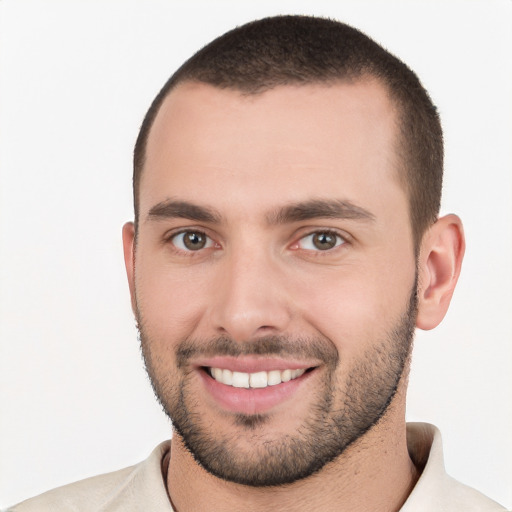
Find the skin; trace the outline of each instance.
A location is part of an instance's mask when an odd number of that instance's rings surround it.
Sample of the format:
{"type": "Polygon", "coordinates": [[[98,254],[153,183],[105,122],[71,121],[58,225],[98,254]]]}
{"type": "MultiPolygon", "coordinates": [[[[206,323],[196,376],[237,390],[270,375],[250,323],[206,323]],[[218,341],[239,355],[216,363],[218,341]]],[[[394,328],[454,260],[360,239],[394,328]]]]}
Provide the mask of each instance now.
{"type": "MultiPolygon", "coordinates": [[[[309,357],[308,364],[317,368],[295,393],[269,410],[265,422],[258,426],[257,438],[205,391],[197,367],[178,367],[176,349],[184,339],[206,340],[225,335],[241,345],[271,336],[322,338],[339,354],[342,362],[335,370],[334,402],[342,408],[350,371],[392,329],[406,309],[418,270],[419,281],[416,326],[427,330],[436,326],[446,313],[459,273],[465,245],[460,220],[453,214],[438,220],[424,236],[416,263],[406,195],[396,175],[396,113],[380,83],[368,80],[353,84],[285,86],[252,96],[195,83],[180,84],[166,99],[152,127],[140,192],[140,222],[136,239],[132,222],[123,227],[124,251],[133,307],[150,347],[153,376],[169,394],[185,378],[195,411],[213,433],[221,432],[233,440],[233,451],[246,458],[257,457],[260,442],[295,433],[310,413],[327,375],[325,366],[309,357]],[[365,218],[330,218],[325,216],[269,223],[275,212],[287,206],[314,200],[348,202],[370,214],[365,218]],[[205,221],[149,213],[168,200],[187,202],[216,212],[219,218],[205,221]],[[200,251],[187,251],[173,235],[183,229],[204,232],[212,242],[200,251]],[[323,252],[312,246],[310,234],[328,230],[340,235],[338,247],[323,252]]],[[[419,476],[407,452],[405,425],[406,370],[390,405],[378,423],[335,459],[312,476],[285,486],[267,488],[249,487],[219,479],[198,465],[175,432],[167,472],[168,490],[175,509],[181,512],[196,510],[320,510],[324,511],[399,510],[419,476]]]]}

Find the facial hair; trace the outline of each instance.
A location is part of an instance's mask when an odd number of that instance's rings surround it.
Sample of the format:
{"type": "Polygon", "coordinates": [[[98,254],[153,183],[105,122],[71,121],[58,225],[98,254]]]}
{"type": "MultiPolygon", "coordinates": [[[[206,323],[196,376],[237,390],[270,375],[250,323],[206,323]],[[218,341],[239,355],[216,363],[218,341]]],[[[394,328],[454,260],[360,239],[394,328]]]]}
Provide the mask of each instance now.
{"type": "Polygon", "coordinates": [[[338,457],[353,443],[365,435],[383,416],[394,398],[400,381],[409,364],[417,312],[417,287],[416,282],[406,308],[394,326],[377,341],[372,343],[360,359],[349,368],[344,368],[345,381],[342,386],[339,381],[340,356],[334,343],[326,337],[296,338],[281,336],[259,338],[246,343],[238,343],[225,336],[208,340],[183,339],[175,349],[176,369],[158,368],[158,357],[152,351],[153,343],[147,334],[139,310],[137,314],[142,352],[149,377],[157,398],[172,422],[176,433],[197,462],[207,471],[223,480],[255,487],[284,485],[309,477],[338,457]],[[233,356],[252,355],[291,356],[295,359],[320,360],[325,367],[325,376],[300,427],[283,435],[272,435],[272,430],[264,427],[273,418],[271,413],[249,415],[238,414],[233,417],[234,429],[229,433],[214,431],[192,388],[193,372],[188,364],[195,356],[233,356]],[[171,383],[168,374],[172,371],[181,377],[171,383]]]}

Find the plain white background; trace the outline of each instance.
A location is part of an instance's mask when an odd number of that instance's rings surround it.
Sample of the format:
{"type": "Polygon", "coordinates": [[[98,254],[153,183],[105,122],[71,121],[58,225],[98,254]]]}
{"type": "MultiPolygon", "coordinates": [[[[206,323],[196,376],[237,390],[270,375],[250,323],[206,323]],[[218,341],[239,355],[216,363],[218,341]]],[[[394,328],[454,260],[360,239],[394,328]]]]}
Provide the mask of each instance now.
{"type": "Polygon", "coordinates": [[[446,173],[443,212],[456,212],[464,219],[467,237],[467,254],[460,283],[447,318],[438,329],[417,336],[408,404],[408,420],[435,422],[443,432],[447,470],[454,476],[512,508],[512,319],[512,81],[511,36],[512,2],[505,0],[459,1],[274,1],[243,2],[108,1],[0,0],[0,507],[64,483],[130,465],[146,457],[155,445],[170,435],[170,424],[156,404],[142,366],[124,273],[120,235],[123,222],[132,218],[131,195],[131,152],[140,122],[155,93],[182,61],[217,35],[245,21],[277,13],[309,13],[331,16],[359,27],[408,63],[419,75],[441,111],[446,139],[446,173]]]}

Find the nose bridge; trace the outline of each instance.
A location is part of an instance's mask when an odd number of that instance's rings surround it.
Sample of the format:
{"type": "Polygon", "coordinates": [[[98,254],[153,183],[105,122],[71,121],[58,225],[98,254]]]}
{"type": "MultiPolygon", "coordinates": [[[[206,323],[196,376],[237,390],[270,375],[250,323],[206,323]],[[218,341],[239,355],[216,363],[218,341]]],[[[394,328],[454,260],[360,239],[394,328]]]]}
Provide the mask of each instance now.
{"type": "Polygon", "coordinates": [[[258,336],[282,333],[286,328],[290,319],[289,305],[285,298],[285,291],[282,286],[277,258],[268,247],[252,243],[241,243],[230,248],[226,253],[218,273],[217,289],[212,299],[212,319],[217,333],[227,334],[237,341],[245,341],[258,336]]]}

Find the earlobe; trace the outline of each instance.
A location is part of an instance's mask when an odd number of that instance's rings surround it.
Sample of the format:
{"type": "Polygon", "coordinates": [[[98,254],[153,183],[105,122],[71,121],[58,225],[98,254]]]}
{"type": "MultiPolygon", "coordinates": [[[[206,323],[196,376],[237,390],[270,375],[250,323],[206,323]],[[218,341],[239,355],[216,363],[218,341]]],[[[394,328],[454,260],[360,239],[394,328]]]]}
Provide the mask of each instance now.
{"type": "Polygon", "coordinates": [[[465,249],[465,243],[462,222],[456,215],[451,214],[439,219],[425,234],[422,241],[418,263],[419,280],[418,295],[418,313],[416,325],[421,329],[428,330],[437,326],[443,319],[448,309],[460,272],[465,249]]]}
{"type": "Polygon", "coordinates": [[[135,313],[135,287],[134,283],[135,271],[135,228],[133,222],[128,222],[124,224],[122,231],[124,258],[131,298],[132,309],[135,313]]]}

